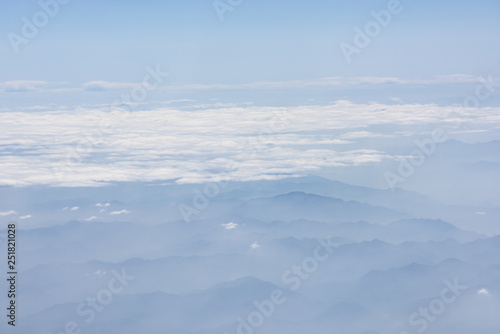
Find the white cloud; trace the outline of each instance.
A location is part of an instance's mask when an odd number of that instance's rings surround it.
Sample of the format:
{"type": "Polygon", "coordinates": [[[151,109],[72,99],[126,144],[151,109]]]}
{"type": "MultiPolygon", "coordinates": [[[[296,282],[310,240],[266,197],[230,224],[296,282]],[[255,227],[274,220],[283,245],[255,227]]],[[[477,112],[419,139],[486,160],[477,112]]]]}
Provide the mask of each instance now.
{"type": "MultiPolygon", "coordinates": [[[[410,78],[388,77],[363,76],[359,77],[344,77],[340,76],[334,77],[327,77],[310,80],[269,81],[265,81],[232,85],[224,84],[193,84],[169,86],[165,86],[158,88],[166,91],[177,90],[183,90],[187,91],[194,90],[227,90],[272,89],[294,89],[320,87],[334,87],[343,88],[349,86],[354,87],[358,86],[395,85],[432,85],[455,84],[475,84],[481,81],[481,77],[472,75],[462,74],[455,74],[451,75],[444,75],[425,78],[410,78]]],[[[494,81],[498,81],[498,78],[493,78],[494,81]]]]}
{"type": "Polygon", "coordinates": [[[395,135],[382,134],[378,133],[374,133],[366,131],[357,131],[353,132],[349,132],[341,135],[340,138],[345,139],[351,139],[370,138],[388,138],[395,137],[395,135]]]}
{"type": "Polygon", "coordinates": [[[237,225],[239,224],[237,224],[233,222],[228,222],[230,223],[222,224],[220,225],[224,227],[224,228],[228,230],[234,229],[239,226],[237,225]]]}
{"type": "Polygon", "coordinates": [[[17,213],[16,211],[12,210],[5,212],[0,212],[0,216],[5,216],[16,215],[17,213]]]}
{"type": "MultiPolygon", "coordinates": [[[[206,182],[221,175],[228,179],[242,181],[272,179],[308,174],[313,170],[338,166],[354,166],[377,163],[395,158],[382,151],[352,146],[358,138],[389,137],[399,138],[412,134],[411,127],[454,125],[442,117],[451,108],[432,105],[408,104],[403,105],[355,104],[348,101],[338,101],[330,105],[302,106],[279,108],[248,105],[230,106],[189,111],[166,108],[121,113],[106,111],[108,107],[70,111],[0,112],[0,123],[5,127],[0,136],[0,145],[7,148],[15,147],[17,152],[30,153],[10,153],[2,157],[0,185],[19,186],[42,184],[57,186],[99,186],[118,181],[146,181],[178,179],[177,183],[206,182]],[[406,133],[377,133],[373,128],[404,127],[406,133]],[[236,167],[228,172],[229,164],[236,167]]],[[[500,108],[480,108],[472,111],[464,111],[460,120],[471,129],[486,129],[500,126],[500,108]]],[[[98,203],[97,207],[105,208],[108,203],[98,203]]]]}
{"type": "Polygon", "coordinates": [[[478,215],[486,215],[486,212],[481,211],[479,211],[475,213],[478,215]]]}
{"type": "Polygon", "coordinates": [[[73,211],[78,211],[80,208],[77,206],[72,207],[70,210],[73,211]]]}
{"type": "MultiPolygon", "coordinates": [[[[229,91],[234,90],[250,90],[255,89],[259,90],[282,89],[303,89],[319,87],[329,87],[342,89],[346,87],[356,87],[398,85],[415,85],[422,86],[468,84],[477,84],[482,78],[478,76],[465,74],[453,74],[422,78],[379,77],[371,76],[349,77],[335,76],[337,77],[327,77],[309,80],[267,81],[254,82],[238,84],[193,84],[162,86],[156,90],[169,92],[176,91],[225,90],[229,91]]],[[[51,82],[35,80],[18,80],[10,81],[0,82],[0,90],[7,92],[24,92],[39,91],[59,93],[83,91],[102,91],[131,89],[140,85],[140,82],[114,82],[98,80],[87,82],[78,87],[72,86],[67,82],[51,82]]],[[[499,82],[499,78],[492,78],[494,82],[499,82]]]]}
{"type": "Polygon", "coordinates": [[[419,80],[423,83],[434,83],[438,84],[447,83],[479,83],[482,78],[478,76],[471,75],[465,74],[452,74],[450,75],[440,75],[436,76],[432,79],[428,80],[419,80]]]}
{"type": "Polygon", "coordinates": [[[98,276],[102,276],[106,274],[106,271],[98,270],[94,273],[98,276]]]}
{"type": "Polygon", "coordinates": [[[113,211],[109,214],[111,215],[115,215],[128,214],[132,212],[127,210],[122,210],[120,211],[113,211]]]}
{"type": "Polygon", "coordinates": [[[30,215],[25,215],[18,218],[22,220],[33,218],[32,217],[32,215],[28,214],[30,215]]]}
{"type": "Polygon", "coordinates": [[[0,82],[0,89],[1,89],[6,92],[26,92],[39,90],[43,87],[49,84],[49,83],[45,81],[25,80],[15,80],[17,81],[12,81],[0,82]]]}
{"type": "Polygon", "coordinates": [[[483,288],[484,289],[481,289],[478,291],[477,292],[478,295],[485,296],[489,296],[490,294],[490,293],[487,289],[483,288]]]}
{"type": "Polygon", "coordinates": [[[140,84],[135,83],[123,82],[118,82],[96,81],[90,81],[92,82],[87,82],[82,85],[85,90],[92,91],[118,90],[119,89],[128,89],[133,88],[139,85],[140,84]]]}
{"type": "Polygon", "coordinates": [[[85,221],[89,222],[92,221],[96,220],[98,218],[96,216],[92,216],[90,217],[85,219],[85,221]]]}
{"type": "Polygon", "coordinates": [[[97,203],[96,206],[99,207],[109,207],[110,205],[110,203],[97,203]]]}
{"type": "Polygon", "coordinates": [[[253,249],[256,249],[260,247],[260,244],[256,243],[258,242],[254,242],[249,246],[253,249]]]}

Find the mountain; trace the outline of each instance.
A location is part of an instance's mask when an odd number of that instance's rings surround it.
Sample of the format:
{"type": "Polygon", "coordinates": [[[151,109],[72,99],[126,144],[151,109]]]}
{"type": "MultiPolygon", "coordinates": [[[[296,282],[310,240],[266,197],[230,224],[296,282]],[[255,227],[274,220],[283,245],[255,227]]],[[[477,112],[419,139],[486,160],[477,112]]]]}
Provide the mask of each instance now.
{"type": "Polygon", "coordinates": [[[196,333],[210,332],[216,329],[224,329],[236,328],[238,316],[246,319],[249,313],[259,310],[255,304],[270,300],[273,291],[280,291],[280,304],[273,305],[273,318],[279,319],[287,316],[287,310],[292,310],[296,305],[300,305],[304,313],[303,317],[310,313],[312,305],[300,295],[282,287],[250,277],[244,277],[233,281],[222,283],[207,289],[183,295],[174,295],[161,292],[156,292],[145,294],[121,294],[113,296],[109,305],[104,305],[101,312],[94,312],[95,318],[86,323],[90,316],[81,317],[74,312],[79,308],[79,303],[70,303],[53,306],[34,315],[24,318],[18,330],[25,332],[52,332],[64,326],[68,320],[72,320],[79,324],[84,331],[95,333],[107,333],[111,330],[123,334],[140,332],[163,333],[167,332],[196,333]]]}
{"type": "Polygon", "coordinates": [[[284,194],[269,198],[262,198],[250,200],[233,210],[234,215],[270,221],[277,220],[283,220],[288,221],[300,219],[318,220],[328,222],[334,222],[362,220],[369,220],[373,222],[387,222],[404,217],[409,217],[404,213],[396,212],[386,208],[373,206],[367,204],[351,201],[347,202],[340,199],[333,198],[300,192],[292,192],[287,194],[284,194]]]}

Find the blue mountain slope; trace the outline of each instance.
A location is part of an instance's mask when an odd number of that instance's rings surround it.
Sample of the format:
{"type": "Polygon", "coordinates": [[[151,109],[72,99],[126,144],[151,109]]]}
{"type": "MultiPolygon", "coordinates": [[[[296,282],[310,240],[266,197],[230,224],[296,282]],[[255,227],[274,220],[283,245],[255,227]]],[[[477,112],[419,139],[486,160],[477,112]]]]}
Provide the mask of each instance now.
{"type": "Polygon", "coordinates": [[[409,217],[404,213],[396,212],[386,208],[373,206],[353,201],[348,202],[338,199],[300,192],[293,192],[284,194],[269,198],[261,198],[248,201],[233,210],[234,214],[268,221],[277,220],[283,220],[287,221],[301,219],[306,219],[333,222],[365,220],[369,220],[373,222],[387,222],[404,217],[409,217]]]}

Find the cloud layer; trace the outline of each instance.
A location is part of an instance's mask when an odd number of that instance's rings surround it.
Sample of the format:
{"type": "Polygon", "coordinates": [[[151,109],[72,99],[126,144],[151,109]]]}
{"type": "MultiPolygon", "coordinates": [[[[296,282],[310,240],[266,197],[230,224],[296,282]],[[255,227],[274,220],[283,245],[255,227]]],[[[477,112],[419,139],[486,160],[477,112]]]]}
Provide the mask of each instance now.
{"type": "Polygon", "coordinates": [[[266,179],[306,173],[319,168],[337,166],[355,166],[395,158],[383,149],[355,145],[359,142],[383,138],[391,140],[411,135],[424,127],[429,131],[437,127],[450,127],[468,125],[468,132],[473,128],[499,127],[500,111],[494,108],[468,110],[430,105],[402,105],[354,104],[347,101],[339,101],[334,104],[324,106],[303,106],[280,108],[250,106],[210,107],[200,110],[180,110],[164,108],[154,110],[129,112],[116,110],[111,113],[105,109],[80,109],[72,111],[14,112],[0,112],[0,123],[3,129],[0,135],[0,166],[2,170],[1,185],[24,186],[34,184],[45,184],[71,186],[94,186],[113,181],[148,181],[162,179],[176,179],[180,182],[202,182],[211,180],[215,176],[240,180],[266,179]],[[390,130],[378,131],[380,127],[398,128],[397,132],[390,130]]]}
{"type": "MultiPolygon", "coordinates": [[[[438,85],[475,84],[486,80],[485,78],[478,76],[466,74],[453,74],[451,75],[441,75],[430,77],[413,78],[391,77],[384,76],[380,77],[374,76],[345,77],[341,76],[329,77],[306,80],[270,81],[263,81],[234,84],[215,83],[207,84],[187,84],[163,85],[158,89],[165,92],[176,91],[223,90],[282,89],[324,87],[362,87],[368,85],[372,86],[421,85],[433,86],[438,85]]],[[[34,91],[53,92],[82,91],[102,91],[131,89],[142,84],[139,82],[115,82],[100,80],[85,82],[80,85],[76,85],[65,82],[52,82],[32,80],[17,80],[0,82],[0,92],[30,92],[34,91]]],[[[498,86],[500,78],[490,76],[491,82],[498,86]]]]}

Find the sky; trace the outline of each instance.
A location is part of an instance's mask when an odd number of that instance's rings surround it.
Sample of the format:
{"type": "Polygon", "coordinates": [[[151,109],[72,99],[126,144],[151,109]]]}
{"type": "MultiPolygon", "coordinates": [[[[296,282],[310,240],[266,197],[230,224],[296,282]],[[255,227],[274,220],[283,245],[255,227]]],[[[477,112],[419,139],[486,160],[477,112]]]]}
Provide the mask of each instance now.
{"type": "Polygon", "coordinates": [[[20,2],[2,1],[0,56],[0,81],[27,80],[57,82],[66,82],[74,88],[91,81],[132,82],[140,81],[145,66],[159,64],[171,73],[170,84],[232,84],[265,81],[308,80],[340,76],[350,77],[365,76],[412,78],[455,74],[484,75],[490,73],[498,64],[500,56],[498,15],[500,4],[496,1],[450,1],[400,0],[401,13],[392,15],[390,24],[382,29],[368,46],[348,65],[338,45],[343,42],[353,44],[354,27],[363,27],[373,19],[371,11],[379,12],[387,8],[389,1],[270,1],[244,0],[231,11],[226,11],[221,22],[211,0],[149,1],[84,1],[72,0],[61,6],[58,10],[28,43],[19,45],[19,53],[15,53],[9,40],[9,33],[22,34],[23,16],[31,20],[42,8],[37,1],[28,0],[20,2]]]}
{"type": "MultiPolygon", "coordinates": [[[[243,166],[239,180],[250,180],[281,174],[305,173],[323,167],[348,166],[399,159],[400,153],[388,152],[386,142],[377,147],[355,140],[353,145],[343,145],[350,133],[361,133],[363,138],[397,138],[402,141],[411,136],[427,136],[436,125],[454,123],[455,116],[442,119],[449,108],[473,107],[460,113],[464,127],[448,137],[472,142],[498,139],[498,117],[500,77],[499,13],[500,3],[486,0],[465,2],[412,0],[368,1],[269,1],[245,0],[115,1],[42,0],[2,3],[0,35],[0,123],[2,151],[3,185],[55,184],[86,185],[100,182],[149,180],[157,178],[203,181],[232,162],[243,166]],[[278,129],[269,128],[274,116],[284,114],[291,115],[285,127],[278,129]],[[238,152],[256,141],[262,156],[250,162],[248,152],[238,152]],[[258,137],[263,133],[268,135],[264,141],[258,137]]],[[[385,183],[382,176],[376,185],[383,187],[385,183]]]]}

